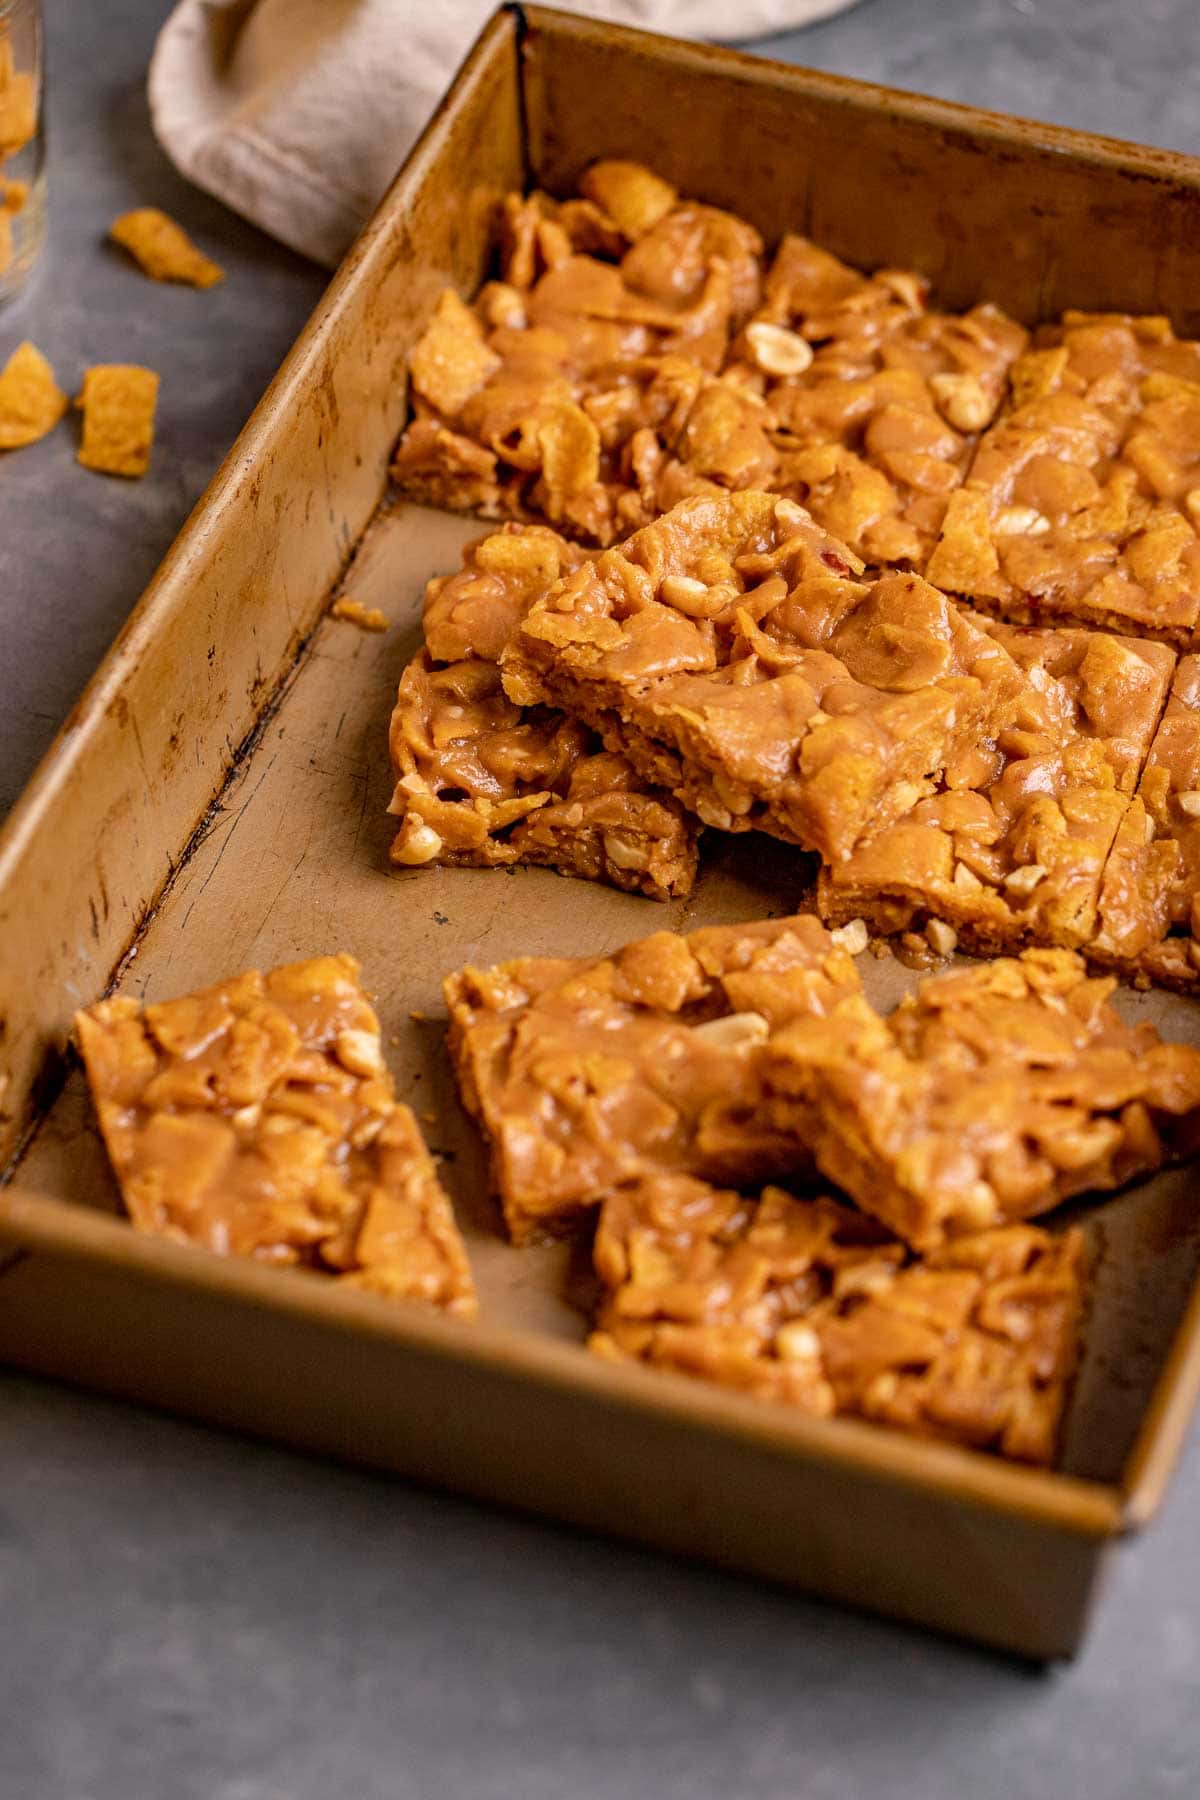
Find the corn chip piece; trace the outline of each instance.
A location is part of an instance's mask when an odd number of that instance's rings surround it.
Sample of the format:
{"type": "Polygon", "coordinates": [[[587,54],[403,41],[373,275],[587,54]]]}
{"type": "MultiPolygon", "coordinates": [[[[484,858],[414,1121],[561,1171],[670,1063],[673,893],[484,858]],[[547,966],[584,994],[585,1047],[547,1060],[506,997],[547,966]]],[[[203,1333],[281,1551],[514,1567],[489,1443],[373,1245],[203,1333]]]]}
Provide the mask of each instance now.
{"type": "Polygon", "coordinates": [[[96,365],[85,372],[82,390],[76,403],[84,413],[82,440],[78,455],[79,463],[95,471],[136,478],[146,474],[154,432],[154,419],[159,380],[157,373],[135,365],[96,365]]]}
{"type": "Polygon", "coordinates": [[[199,250],[179,225],[158,209],[148,207],[133,210],[118,217],[110,228],[110,237],[132,255],[146,275],[155,280],[189,284],[199,288],[209,288],[224,279],[223,269],[199,250]]]}
{"type": "Polygon", "coordinates": [[[410,373],[413,389],[445,416],[452,419],[500,366],[500,359],[486,344],[481,323],[453,289],[443,290],[430,324],[410,355],[410,373]]]}
{"type": "MultiPolygon", "coordinates": [[[[0,375],[0,449],[13,449],[31,444],[49,433],[64,415],[69,403],[67,396],[58,387],[50,364],[31,342],[25,341],[12,354],[0,375]]],[[[6,222],[8,215],[0,215],[6,222]]]]}
{"type": "Polygon", "coordinates": [[[333,618],[352,623],[367,632],[382,633],[388,629],[388,621],[385,614],[379,608],[369,608],[353,598],[343,596],[334,602],[330,610],[333,618]]]}
{"type": "Polygon", "coordinates": [[[928,565],[927,574],[930,582],[944,590],[982,596],[1000,593],[1003,589],[998,556],[991,540],[991,530],[986,498],[967,489],[961,489],[950,496],[941,538],[928,565]]]}
{"type": "Polygon", "coordinates": [[[547,494],[546,511],[552,519],[560,519],[568,502],[598,480],[600,464],[600,438],[595,424],[580,407],[570,402],[564,402],[554,408],[538,428],[537,435],[543,459],[543,475],[547,494]]]}
{"type": "Polygon", "coordinates": [[[1037,350],[1029,350],[1017,359],[1010,370],[1011,406],[1016,411],[1057,391],[1068,366],[1070,352],[1065,345],[1037,350]]]}
{"type": "Polygon", "coordinates": [[[580,192],[608,215],[628,238],[635,239],[655,224],[676,205],[678,198],[676,189],[639,163],[617,160],[603,160],[594,164],[584,173],[579,182],[580,192]]]}
{"type": "Polygon", "coordinates": [[[16,153],[34,137],[37,126],[37,90],[34,77],[29,71],[15,71],[0,86],[0,157],[6,157],[16,153]]]}
{"type": "Polygon", "coordinates": [[[22,211],[28,198],[29,184],[23,180],[0,177],[0,210],[8,214],[14,214],[22,211]]]}

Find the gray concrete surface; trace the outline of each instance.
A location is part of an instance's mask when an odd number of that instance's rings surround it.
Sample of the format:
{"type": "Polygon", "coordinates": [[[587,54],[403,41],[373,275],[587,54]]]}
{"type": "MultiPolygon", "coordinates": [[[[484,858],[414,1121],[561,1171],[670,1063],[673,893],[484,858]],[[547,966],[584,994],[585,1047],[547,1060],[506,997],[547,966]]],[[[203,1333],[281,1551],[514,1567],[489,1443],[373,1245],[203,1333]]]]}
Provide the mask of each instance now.
{"type": "MultiPolygon", "coordinates": [[[[1200,1793],[1200,1461],[1193,1447],[1157,1525],[1122,1554],[1084,1655],[1074,1665],[1045,1673],[745,1583],[14,1377],[0,1375],[0,1800],[740,1800],[1157,1800],[1200,1793]]],[[[104,482],[74,467],[64,438],[6,461],[0,477],[0,601],[6,702],[0,712],[0,808],[18,789],[314,301],[323,278],[178,182],[148,134],[140,78],[164,0],[51,0],[53,127],[52,257],[20,315],[0,317],[0,353],[31,332],[72,378],[89,358],[144,358],[164,371],[163,431],[153,475],[138,488],[104,482]],[[104,223],[125,205],[165,203],[230,267],[230,281],[213,295],[147,287],[96,243],[104,223]]],[[[1181,0],[867,0],[854,14],[768,46],[795,60],[1200,152],[1200,9],[1181,0]]]]}
{"type": "Polygon", "coordinates": [[[170,9],[164,0],[48,0],[50,223],[48,251],[28,291],[0,317],[0,360],[27,336],[50,358],[63,389],[74,395],[88,363],[143,362],[161,374],[157,440],[149,474],[139,483],[98,475],[76,465],[77,414],[29,450],[4,456],[0,474],[0,665],[4,672],[4,703],[0,710],[0,817],[11,805],[276,369],[326,283],[327,272],[286,251],[179,177],[152,137],[144,89],[145,69],[157,28],[170,9]],[[182,220],[229,271],[226,283],[205,292],[147,281],[104,236],[113,217],[134,205],[158,205],[182,220]]]}

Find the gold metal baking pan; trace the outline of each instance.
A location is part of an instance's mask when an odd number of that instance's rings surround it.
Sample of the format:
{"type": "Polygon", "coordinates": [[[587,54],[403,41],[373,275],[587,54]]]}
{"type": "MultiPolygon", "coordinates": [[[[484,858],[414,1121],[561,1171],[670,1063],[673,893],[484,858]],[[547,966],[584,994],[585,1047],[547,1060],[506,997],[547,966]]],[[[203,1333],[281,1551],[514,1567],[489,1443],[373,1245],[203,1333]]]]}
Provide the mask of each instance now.
{"type": "MultiPolygon", "coordinates": [[[[797,857],[766,841],[716,851],[692,900],[667,907],[534,871],[390,871],[386,724],[399,672],[417,641],[420,592],[478,526],[385,499],[387,458],[405,416],[404,357],[444,282],[469,293],[483,276],[491,202],[528,178],[561,190],[598,154],[650,161],[688,192],[746,214],[771,238],[796,227],[856,263],[921,266],[949,305],[990,297],[1029,320],[1071,305],[1169,311],[1181,330],[1200,330],[1200,163],[528,8],[497,13],[7,824],[0,843],[0,1145],[14,1179],[0,1198],[0,1357],[21,1367],[696,1556],[1042,1658],[1076,1648],[1109,1550],[1158,1505],[1200,1388],[1200,1213],[1190,1172],[1173,1172],[1082,1216],[1099,1252],[1087,1354],[1070,1415],[1063,1473],[1046,1473],[847,1421],[811,1421],[685,1380],[588,1356],[569,1247],[514,1252],[500,1237],[478,1145],[457,1107],[442,1049],[439,974],[465,960],[610,947],[654,929],[789,909],[803,884],[797,857]],[[123,1218],[67,1039],[73,1010],[113,986],[166,997],[240,968],[345,947],[358,954],[380,1007],[401,1092],[429,1114],[481,1288],[482,1319],[468,1326],[300,1275],[236,1263],[137,1235],[123,1218]],[[394,622],[381,638],[323,616],[352,559],[351,590],[394,622]]],[[[1130,993],[1127,1006],[1181,1036],[1200,1036],[1190,1002],[1130,993]]],[[[890,961],[867,971],[875,1000],[892,1001],[911,979],[890,961]]]]}

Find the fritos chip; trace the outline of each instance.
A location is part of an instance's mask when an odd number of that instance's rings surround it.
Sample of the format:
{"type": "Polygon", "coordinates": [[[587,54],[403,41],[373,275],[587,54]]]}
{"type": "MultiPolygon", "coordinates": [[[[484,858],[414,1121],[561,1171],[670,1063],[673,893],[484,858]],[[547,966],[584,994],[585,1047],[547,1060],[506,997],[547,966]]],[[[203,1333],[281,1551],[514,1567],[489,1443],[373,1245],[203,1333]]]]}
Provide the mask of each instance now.
{"type": "Polygon", "coordinates": [[[1066,345],[1038,350],[1029,350],[1017,359],[1010,371],[1011,405],[1014,410],[1019,410],[1031,402],[1043,398],[1057,389],[1068,364],[1070,354],[1066,345]]]}
{"type": "Polygon", "coordinates": [[[388,629],[388,621],[385,614],[379,608],[367,608],[360,602],[349,597],[342,597],[335,601],[330,610],[333,617],[354,624],[364,631],[381,633],[388,629]]]}
{"type": "Polygon", "coordinates": [[[13,449],[31,444],[49,433],[64,415],[69,403],[67,396],[58,388],[50,362],[27,340],[16,349],[0,374],[0,449],[13,449]]]}
{"type": "Polygon", "coordinates": [[[153,438],[155,409],[160,377],[155,372],[135,365],[97,365],[85,371],[82,390],[76,403],[84,413],[82,439],[78,455],[79,463],[93,470],[137,479],[147,471],[153,438]]]}
{"type": "Polygon", "coordinates": [[[224,270],[199,250],[179,225],[157,208],[140,208],[121,215],[110,226],[110,237],[133,256],[145,274],[154,280],[189,284],[199,288],[211,287],[224,279],[224,270]]]}
{"type": "Polygon", "coordinates": [[[0,177],[0,210],[8,214],[14,214],[22,211],[28,198],[29,184],[23,180],[0,177]]]}
{"type": "Polygon", "coordinates": [[[580,191],[614,221],[627,238],[635,239],[655,224],[677,203],[678,195],[675,189],[648,169],[637,163],[611,159],[599,161],[586,170],[579,182],[580,191]]]}
{"type": "Polygon", "coordinates": [[[432,319],[410,356],[410,372],[413,389],[433,406],[448,416],[456,415],[500,365],[500,359],[487,345],[478,318],[453,290],[443,291],[432,319]]]}
{"type": "Polygon", "coordinates": [[[600,439],[596,425],[580,407],[570,402],[564,402],[554,408],[538,428],[537,436],[543,459],[543,474],[547,493],[546,510],[551,519],[561,518],[567,502],[599,479],[600,439]]]}
{"type": "Polygon", "coordinates": [[[27,71],[15,71],[0,83],[0,157],[6,157],[19,151],[35,134],[37,123],[37,91],[33,75],[27,71]]]}
{"type": "Polygon", "coordinates": [[[950,496],[941,538],[928,565],[927,576],[930,582],[950,592],[960,592],[982,596],[996,592],[999,579],[999,558],[991,540],[990,522],[986,498],[967,489],[961,489],[950,496]]]}

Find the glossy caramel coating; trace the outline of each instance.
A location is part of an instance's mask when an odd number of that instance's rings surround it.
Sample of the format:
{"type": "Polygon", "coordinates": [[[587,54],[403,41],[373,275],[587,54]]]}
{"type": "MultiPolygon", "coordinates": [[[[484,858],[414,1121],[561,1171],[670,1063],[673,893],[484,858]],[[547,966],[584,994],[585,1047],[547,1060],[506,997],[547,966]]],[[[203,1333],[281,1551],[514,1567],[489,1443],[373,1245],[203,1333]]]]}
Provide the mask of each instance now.
{"type": "Polygon", "coordinates": [[[1180,658],[1170,696],[1141,775],[1137,792],[1108,859],[1099,898],[1097,927],[1088,952],[1100,964],[1185,992],[1200,992],[1200,655],[1180,658]]]}
{"type": "Polygon", "coordinates": [[[948,768],[936,792],[920,800],[907,816],[861,845],[846,862],[822,870],[818,886],[818,909],[830,924],[863,917],[881,934],[924,932],[933,920],[950,927],[964,947],[988,951],[1035,943],[1077,948],[1088,944],[1096,928],[1101,882],[1165,702],[1175,665],[1174,653],[1165,645],[1079,629],[1037,629],[993,623],[988,629],[1020,668],[1027,685],[994,739],[969,746],[948,768]]]}
{"type": "Polygon", "coordinates": [[[323,1271],[347,1284],[397,1298],[420,1299],[455,1315],[473,1316],[476,1302],[469,1268],[453,1214],[412,1112],[397,1101],[381,1051],[378,1021],[363,992],[355,959],[341,954],[237,976],[188,997],[143,1005],[128,996],[108,999],[76,1015],[76,1032],[101,1127],[129,1215],[137,1228],[224,1254],[323,1271]]]}
{"type": "Polygon", "coordinates": [[[584,553],[544,526],[508,526],[468,547],[460,571],[429,582],[424,605],[425,649],[411,661],[401,678],[389,730],[389,749],[396,782],[389,810],[401,820],[390,851],[393,863],[404,868],[431,864],[484,867],[538,864],[665,900],[689,892],[696,875],[699,825],[669,794],[648,788],[624,758],[605,751],[593,732],[552,707],[514,705],[503,693],[497,661],[522,618],[559,578],[581,566],[584,553]]]}
{"type": "Polygon", "coordinates": [[[1073,1194],[1114,1189],[1200,1147],[1200,1051],[1189,1045],[1163,1042],[1152,1025],[1127,1026],[1109,1003],[1115,981],[1088,975],[1084,960],[1072,951],[1039,949],[929,978],[885,1021],[859,996],[850,996],[825,1018],[797,1020],[774,1036],[765,1051],[766,1081],[781,1097],[772,1117],[809,1143],[820,1171],[915,1250],[930,1251],[951,1238],[1042,1214],[1073,1194]]]}
{"type": "Polygon", "coordinates": [[[619,1183],[667,1169],[719,1180],[754,1181],[809,1165],[808,1154],[793,1132],[770,1125],[761,1075],[764,1048],[771,1032],[793,1018],[824,1013],[860,987],[853,959],[810,916],[701,929],[685,937],[662,931],[607,956],[578,959],[523,958],[485,970],[469,967],[448,976],[445,989],[450,1021],[450,1046],[464,1103],[488,1137],[494,1182],[514,1242],[564,1230],[619,1183]]]}
{"type": "Polygon", "coordinates": [[[583,172],[578,199],[507,195],[500,208],[498,278],[486,284],[472,307],[447,289],[409,360],[414,415],[397,448],[392,474],[415,497],[493,518],[544,518],[586,544],[612,545],[689,496],[754,487],[794,497],[869,562],[920,567],[938,538],[949,496],[963,480],[979,437],[1006,392],[1006,372],[1027,342],[1025,330],[989,304],[956,316],[927,309],[928,283],[903,269],[863,275],[802,238],[786,236],[768,265],[759,233],[735,215],[682,198],[662,179],[636,164],[606,160],[583,172]]]}
{"type": "Polygon", "coordinates": [[[1068,312],[1060,323],[1040,328],[1033,348],[1013,366],[1009,404],[980,444],[967,480],[949,504],[941,539],[926,571],[930,580],[1014,620],[1092,624],[1190,646],[1200,620],[1200,546],[1194,524],[1200,501],[1200,346],[1176,339],[1167,319],[1068,312]]]}
{"type": "Polygon", "coordinates": [[[597,730],[648,779],[671,791],[706,823],[727,830],[763,829],[837,863],[863,838],[909,812],[956,753],[986,736],[1024,684],[1004,646],[918,577],[897,572],[869,586],[856,579],[857,560],[793,502],[755,491],[690,500],[557,584],[528,614],[501,659],[506,691],[516,703],[553,703],[597,730]]]}
{"type": "Polygon", "coordinates": [[[702,1378],[816,1416],[851,1415],[1039,1464],[1052,1463],[1076,1356],[1085,1262],[1082,1234],[1075,1228],[1057,1237],[1025,1224],[976,1233],[917,1260],[869,1219],[827,1198],[803,1199],[770,1187],[755,1201],[683,1176],[658,1176],[613,1194],[602,1207],[595,1245],[595,1265],[607,1290],[589,1346],[596,1352],[702,1378]]]}

